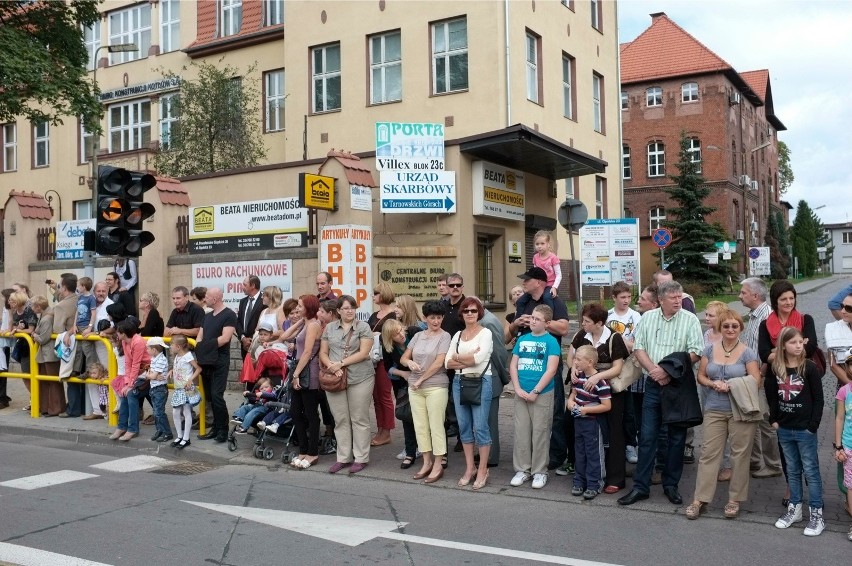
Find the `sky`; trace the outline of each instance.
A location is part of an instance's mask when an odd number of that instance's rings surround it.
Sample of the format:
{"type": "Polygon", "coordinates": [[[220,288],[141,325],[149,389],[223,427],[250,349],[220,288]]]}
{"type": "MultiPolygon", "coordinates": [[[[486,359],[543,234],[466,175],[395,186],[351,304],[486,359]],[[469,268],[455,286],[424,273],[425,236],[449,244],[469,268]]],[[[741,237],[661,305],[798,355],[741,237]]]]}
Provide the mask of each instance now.
{"type": "Polygon", "coordinates": [[[824,224],[852,222],[852,62],[852,0],[619,0],[619,42],[632,41],[651,24],[650,13],[662,12],[733,67],[738,72],[769,69],[775,114],[788,129],[777,135],[791,149],[791,165],[796,180],[781,198],[792,204],[791,223],[799,200],[805,200],[816,212],[824,224]]]}

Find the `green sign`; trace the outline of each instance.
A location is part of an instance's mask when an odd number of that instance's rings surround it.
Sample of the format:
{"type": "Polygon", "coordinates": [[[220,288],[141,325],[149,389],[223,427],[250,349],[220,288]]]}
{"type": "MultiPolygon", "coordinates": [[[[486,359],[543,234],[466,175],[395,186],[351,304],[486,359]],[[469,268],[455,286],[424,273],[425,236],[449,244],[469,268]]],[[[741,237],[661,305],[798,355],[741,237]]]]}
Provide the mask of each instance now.
{"type": "Polygon", "coordinates": [[[715,247],[718,253],[731,253],[736,251],[736,242],[715,242],[715,247]]]}

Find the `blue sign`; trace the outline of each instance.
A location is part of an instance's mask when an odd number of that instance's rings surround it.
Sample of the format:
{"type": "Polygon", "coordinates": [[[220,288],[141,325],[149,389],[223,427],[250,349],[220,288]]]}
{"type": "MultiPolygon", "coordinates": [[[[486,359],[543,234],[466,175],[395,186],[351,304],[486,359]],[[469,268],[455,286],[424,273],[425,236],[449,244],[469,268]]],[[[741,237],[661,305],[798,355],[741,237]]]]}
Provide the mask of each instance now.
{"type": "Polygon", "coordinates": [[[453,209],[455,203],[450,199],[445,197],[444,199],[419,199],[415,200],[403,199],[382,199],[381,203],[381,207],[384,212],[392,210],[399,211],[411,211],[412,209],[417,212],[425,210],[431,210],[441,212],[447,212],[453,209]]]}
{"type": "Polygon", "coordinates": [[[756,260],[760,257],[761,253],[759,249],[754,247],[749,249],[748,254],[750,259],[755,260],[756,260]]]}
{"type": "Polygon", "coordinates": [[[668,229],[664,228],[660,228],[655,230],[652,234],[652,239],[654,243],[658,248],[662,249],[667,247],[671,243],[672,239],[672,234],[668,229]]]}
{"type": "Polygon", "coordinates": [[[456,199],[455,172],[449,171],[380,171],[379,197],[380,213],[456,213],[456,199]]]}
{"type": "Polygon", "coordinates": [[[56,243],[55,258],[58,260],[82,259],[84,257],[83,242],[85,230],[95,230],[95,219],[88,219],[86,220],[81,220],[61,221],[57,223],[55,231],[56,243]]]}

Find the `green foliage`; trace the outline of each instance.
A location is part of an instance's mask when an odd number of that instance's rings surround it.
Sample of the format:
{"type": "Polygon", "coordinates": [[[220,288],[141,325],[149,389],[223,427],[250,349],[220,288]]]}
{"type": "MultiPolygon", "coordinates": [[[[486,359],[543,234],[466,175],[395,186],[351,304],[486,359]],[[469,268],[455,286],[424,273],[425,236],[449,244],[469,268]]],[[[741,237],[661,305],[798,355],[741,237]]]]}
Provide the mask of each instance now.
{"type": "Polygon", "coordinates": [[[709,224],[705,219],[716,209],[703,203],[710,194],[710,188],[704,185],[704,179],[698,171],[700,163],[692,161],[692,154],[689,150],[689,138],[681,132],[679,160],[676,166],[680,174],[669,177],[676,185],[665,190],[679,206],[667,208],[665,226],[671,230],[673,237],[672,243],[665,251],[668,268],[677,280],[684,284],[698,284],[707,292],[716,292],[726,284],[731,270],[725,262],[715,265],[707,264],[704,254],[715,250],[715,242],[725,240],[725,232],[716,224],[709,224]]]}
{"type": "Polygon", "coordinates": [[[784,263],[785,269],[789,274],[793,261],[790,252],[790,245],[791,247],[789,228],[786,223],[784,215],[781,211],[777,211],[774,216],[776,228],[776,235],[778,240],[778,244],[784,263]]]}
{"type": "MultiPolygon", "coordinates": [[[[205,62],[192,62],[190,66],[197,78],[190,80],[182,79],[173,71],[162,71],[164,78],[180,78],[180,94],[172,101],[172,110],[179,119],[173,126],[169,137],[154,155],[154,166],[159,173],[174,177],[183,177],[254,166],[267,155],[258,126],[260,93],[257,79],[251,75],[257,69],[255,64],[241,75],[239,70],[228,65],[221,65],[221,58],[218,65],[205,62]]],[[[191,69],[184,67],[183,73],[191,69]]]]}
{"type": "Polygon", "coordinates": [[[791,149],[782,141],[778,141],[777,145],[778,153],[778,173],[779,194],[783,195],[794,181],[794,174],[790,162],[791,149]]]}
{"type": "Polygon", "coordinates": [[[796,215],[790,234],[794,256],[798,258],[798,264],[799,272],[807,278],[813,275],[819,262],[817,250],[818,243],[824,235],[824,228],[806,201],[802,200],[798,203],[796,215]]]}
{"type": "Polygon", "coordinates": [[[98,115],[99,105],[87,75],[88,54],[84,44],[81,26],[88,26],[99,21],[98,0],[45,1],[31,2],[24,0],[5,0],[0,3],[0,122],[13,121],[20,117],[36,122],[47,121],[54,124],[62,123],[61,116],[83,116],[89,121],[98,115]]]}
{"type": "MultiPolygon", "coordinates": [[[[772,279],[784,279],[787,275],[787,270],[789,266],[789,261],[786,255],[786,250],[782,252],[780,232],[785,230],[781,222],[780,215],[774,215],[770,214],[765,235],[765,245],[769,247],[771,275],[772,279]]],[[[785,241],[787,236],[784,236],[785,241]]]]}

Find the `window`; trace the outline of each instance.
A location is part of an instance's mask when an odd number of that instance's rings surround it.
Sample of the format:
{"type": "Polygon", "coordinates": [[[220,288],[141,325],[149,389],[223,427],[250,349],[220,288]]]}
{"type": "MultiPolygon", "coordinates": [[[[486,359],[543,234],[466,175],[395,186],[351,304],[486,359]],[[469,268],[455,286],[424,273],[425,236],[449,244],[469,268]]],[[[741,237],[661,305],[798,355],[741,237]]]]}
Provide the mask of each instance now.
{"type": "Polygon", "coordinates": [[[2,125],[3,133],[3,172],[17,171],[17,133],[16,124],[11,123],[2,125]]]}
{"type": "Polygon", "coordinates": [[[603,77],[594,72],[592,79],[593,124],[594,126],[594,130],[600,133],[605,133],[604,122],[604,110],[602,94],[604,92],[603,77]]]}
{"type": "Polygon", "coordinates": [[[542,103],[539,97],[540,89],[540,80],[541,78],[539,70],[540,51],[540,38],[529,32],[526,32],[526,87],[527,99],[533,102],[542,103]]]}
{"type": "Polygon", "coordinates": [[[575,84],[575,71],[574,58],[564,53],[563,52],[562,61],[563,89],[563,115],[567,118],[574,119],[575,95],[572,85],[575,84]]]}
{"type": "Polygon", "coordinates": [[[87,163],[91,161],[94,150],[95,136],[86,129],[83,119],[79,118],[80,136],[80,140],[79,163],[87,163]]]}
{"type": "Polygon", "coordinates": [[[73,218],[76,220],[84,220],[92,218],[91,211],[91,199],[85,199],[87,200],[73,201],[73,218]]]}
{"type": "Polygon", "coordinates": [[[33,155],[33,167],[45,167],[49,166],[50,160],[49,137],[49,125],[47,121],[33,124],[33,144],[34,148],[33,155]]]}
{"type": "Polygon", "coordinates": [[[601,219],[605,218],[606,212],[605,207],[606,193],[606,180],[601,177],[595,177],[595,208],[596,218],[601,219]]]}
{"type": "Polygon", "coordinates": [[[665,145],[661,142],[652,142],[647,146],[648,168],[648,177],[657,177],[665,175],[665,145]]]}
{"type": "Polygon", "coordinates": [[[852,232],[843,232],[842,235],[842,243],[845,244],[852,244],[852,232]]]}
{"type": "Polygon", "coordinates": [[[113,152],[133,150],[147,147],[150,141],[151,114],[150,109],[150,100],[114,105],[109,108],[109,151],[113,152]]]}
{"type": "Polygon", "coordinates": [[[698,85],[696,82],[691,82],[682,84],[682,103],[698,101],[699,96],[698,85]]]}
{"type": "Polygon", "coordinates": [[[696,165],[696,173],[701,173],[701,161],[702,163],[700,140],[696,138],[690,138],[688,141],[688,147],[687,151],[690,155],[690,161],[696,165]]]}
{"type": "Polygon", "coordinates": [[[602,0],[590,0],[591,14],[591,24],[593,28],[599,31],[602,31],[602,0]]]}
{"type": "Polygon", "coordinates": [[[622,147],[622,175],[623,179],[630,179],[632,175],[631,168],[631,159],[630,148],[626,143],[622,147]]]}
{"type": "Polygon", "coordinates": [[[160,5],[160,24],[161,28],[160,35],[160,45],[162,53],[166,53],[180,49],[180,32],[179,0],[161,0],[160,5]]]}
{"type": "Polygon", "coordinates": [[[179,119],[179,111],[176,104],[179,98],[179,94],[162,95],[159,100],[159,122],[160,142],[163,149],[169,148],[172,135],[176,130],[179,119]]]}
{"type": "Polygon", "coordinates": [[[661,228],[663,223],[666,219],[664,207],[652,207],[649,211],[649,235],[652,235],[654,230],[661,228]]]}
{"type": "Polygon", "coordinates": [[[496,263],[495,252],[499,236],[492,234],[477,233],[476,242],[476,295],[482,300],[487,303],[493,301],[496,296],[495,286],[496,276],[495,271],[496,263]]]}
{"type": "Polygon", "coordinates": [[[438,23],[432,25],[432,54],[433,95],[459,91],[468,89],[468,52],[466,18],[438,23]]]}
{"type": "Polygon", "coordinates": [[[242,23],[242,0],[220,0],[219,23],[220,37],[225,37],[238,34],[240,31],[242,23]]]}
{"type": "Polygon", "coordinates": [[[334,44],[312,49],[312,68],[313,112],[318,113],[341,109],[340,44],[334,44]]]}
{"type": "Polygon", "coordinates": [[[629,108],[629,97],[628,95],[625,91],[621,91],[621,109],[624,110],[628,110],[629,108]]]}
{"type": "Polygon", "coordinates": [[[97,55],[97,51],[100,46],[100,19],[91,27],[82,27],[84,42],[88,55],[88,61],[87,70],[94,70],[97,63],[95,59],[97,55]]]}
{"type": "Polygon", "coordinates": [[[284,22],[284,0],[264,0],[263,26],[271,26],[281,24],[284,22]]]}
{"type": "Polygon", "coordinates": [[[623,218],[633,218],[631,209],[625,208],[624,207],[623,214],[623,218]]]}
{"type": "Polygon", "coordinates": [[[646,90],[646,105],[649,107],[662,106],[662,87],[651,87],[646,90]]]}
{"type": "Polygon", "coordinates": [[[285,130],[284,114],[285,110],[285,94],[284,90],[285,80],[285,70],[281,70],[271,71],[265,74],[264,86],[265,96],[265,131],[268,132],[285,130]]]}
{"type": "Polygon", "coordinates": [[[371,37],[370,42],[370,104],[377,104],[401,100],[402,91],[401,74],[401,35],[400,31],[396,31],[371,37]]]}
{"type": "Polygon", "coordinates": [[[151,7],[149,3],[148,3],[109,13],[109,23],[110,45],[132,43],[137,46],[138,51],[134,52],[111,53],[111,64],[128,62],[147,57],[151,42],[151,7]]]}

